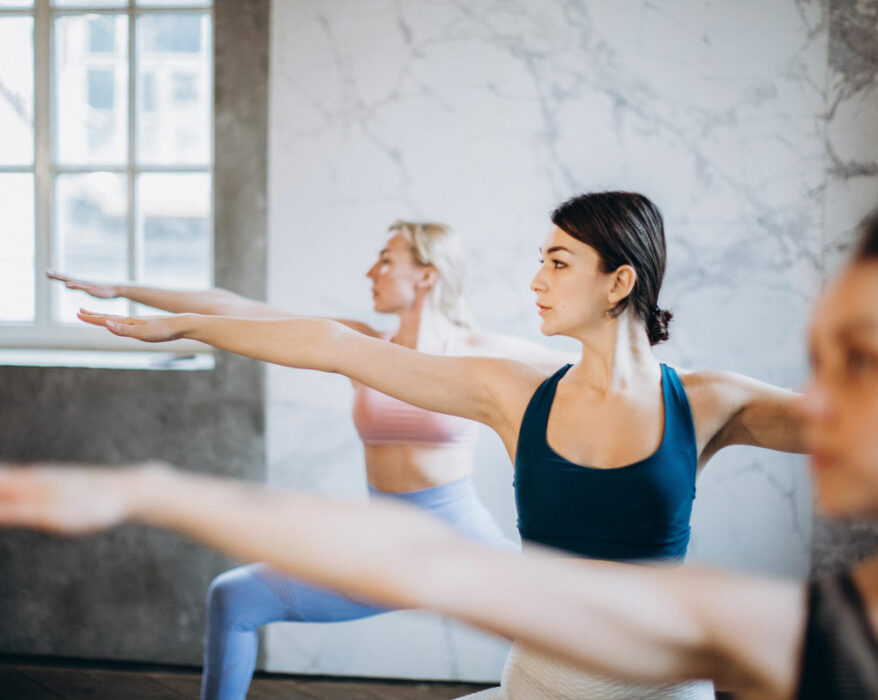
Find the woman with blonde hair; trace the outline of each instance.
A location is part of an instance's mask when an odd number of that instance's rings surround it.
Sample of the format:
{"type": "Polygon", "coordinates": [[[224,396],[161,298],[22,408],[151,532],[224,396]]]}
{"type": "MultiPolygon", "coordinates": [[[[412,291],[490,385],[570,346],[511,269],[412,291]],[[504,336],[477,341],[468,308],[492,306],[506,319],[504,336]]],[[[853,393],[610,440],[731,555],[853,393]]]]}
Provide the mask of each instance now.
{"type": "MultiPolygon", "coordinates": [[[[358,337],[438,355],[506,355],[553,370],[568,360],[566,355],[517,338],[476,332],[464,295],[464,255],[459,239],[446,224],[397,220],[388,229],[389,236],[367,274],[371,284],[374,311],[398,317],[396,330],[382,332],[363,322],[347,319],[334,320],[358,337]]],[[[418,506],[445,520],[466,537],[498,547],[514,548],[477,496],[471,477],[477,426],[472,420],[417,408],[354,380],[353,421],[363,443],[369,494],[418,506]]],[[[212,582],[208,593],[202,698],[244,698],[255,668],[259,626],[278,621],[327,622],[357,619],[386,612],[387,608],[359,599],[355,600],[279,575],[266,565],[250,565],[223,573],[212,582]]],[[[99,298],[122,298],[171,312],[256,319],[289,319],[293,314],[225,290],[181,291],[126,284],[100,284],[49,272],[50,277],[99,298]]]]}

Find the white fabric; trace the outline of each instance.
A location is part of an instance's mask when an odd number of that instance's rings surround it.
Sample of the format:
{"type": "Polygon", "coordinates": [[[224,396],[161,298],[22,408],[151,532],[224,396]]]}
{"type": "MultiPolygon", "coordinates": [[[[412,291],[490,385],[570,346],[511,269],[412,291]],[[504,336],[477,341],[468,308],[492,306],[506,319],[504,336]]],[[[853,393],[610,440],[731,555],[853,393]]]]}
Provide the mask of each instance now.
{"type": "Polygon", "coordinates": [[[714,700],[715,695],[712,683],[708,681],[695,681],[666,685],[656,685],[617,680],[596,676],[557,660],[513,643],[505,665],[500,688],[489,689],[465,697],[469,699],[489,700],[714,700]]]}
{"type": "Polygon", "coordinates": [[[498,687],[483,690],[475,693],[460,697],[458,700],[503,700],[503,693],[502,688],[498,687]]]}

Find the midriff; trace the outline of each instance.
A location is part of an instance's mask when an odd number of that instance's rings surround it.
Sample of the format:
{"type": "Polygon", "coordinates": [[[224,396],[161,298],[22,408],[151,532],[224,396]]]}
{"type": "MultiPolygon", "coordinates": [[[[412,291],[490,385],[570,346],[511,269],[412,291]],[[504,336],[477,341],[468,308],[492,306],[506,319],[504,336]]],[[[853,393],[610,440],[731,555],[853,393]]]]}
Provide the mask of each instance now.
{"type": "Polygon", "coordinates": [[[368,482],[374,488],[385,492],[396,493],[414,491],[443,485],[470,475],[474,467],[473,446],[444,447],[440,446],[405,444],[364,444],[364,452],[368,482]]]}

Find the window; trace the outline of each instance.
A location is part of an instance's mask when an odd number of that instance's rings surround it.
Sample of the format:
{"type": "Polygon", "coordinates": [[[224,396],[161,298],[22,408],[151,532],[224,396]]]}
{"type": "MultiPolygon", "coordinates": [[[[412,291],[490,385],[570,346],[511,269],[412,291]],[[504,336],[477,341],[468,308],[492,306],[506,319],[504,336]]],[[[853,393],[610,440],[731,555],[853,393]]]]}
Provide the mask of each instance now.
{"type": "Polygon", "coordinates": [[[0,253],[0,346],[23,348],[117,348],[131,344],[75,321],[75,311],[81,306],[117,313],[139,312],[126,300],[95,300],[44,278],[47,267],[89,279],[110,281],[135,280],[139,283],[197,289],[212,284],[212,227],[213,152],[212,135],[212,6],[207,0],[0,0],[0,205],[5,216],[0,253]]]}

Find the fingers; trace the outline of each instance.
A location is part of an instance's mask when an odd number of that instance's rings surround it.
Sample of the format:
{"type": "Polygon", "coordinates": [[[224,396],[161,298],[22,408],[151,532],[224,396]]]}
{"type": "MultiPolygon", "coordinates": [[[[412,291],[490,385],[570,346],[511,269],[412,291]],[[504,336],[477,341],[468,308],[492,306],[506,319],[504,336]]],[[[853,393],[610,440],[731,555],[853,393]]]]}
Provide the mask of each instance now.
{"type": "Polygon", "coordinates": [[[152,340],[142,335],[150,319],[91,312],[81,308],[76,317],[87,323],[103,327],[118,336],[136,338],[142,340],[152,340]]]}
{"type": "Polygon", "coordinates": [[[133,325],[145,323],[143,321],[133,318],[110,314],[91,312],[81,308],[77,314],[77,318],[89,324],[103,327],[116,335],[125,336],[132,335],[129,331],[133,325]]]}
{"type": "Polygon", "coordinates": [[[99,312],[90,311],[84,308],[80,308],[77,316],[82,317],[82,320],[86,320],[85,316],[91,319],[100,319],[136,323],[142,323],[144,321],[135,317],[99,312]]]}
{"type": "Polygon", "coordinates": [[[57,280],[63,282],[68,288],[75,289],[80,289],[85,283],[70,276],[50,270],[46,270],[46,278],[57,280]]]}
{"type": "Polygon", "coordinates": [[[54,279],[63,282],[68,289],[85,291],[90,294],[93,289],[94,285],[51,270],[46,270],[46,276],[50,279],[54,279]]]}

